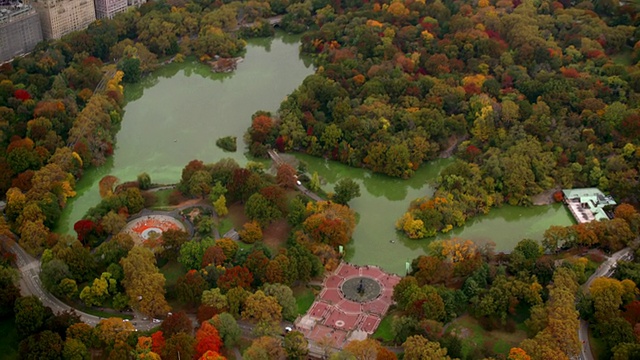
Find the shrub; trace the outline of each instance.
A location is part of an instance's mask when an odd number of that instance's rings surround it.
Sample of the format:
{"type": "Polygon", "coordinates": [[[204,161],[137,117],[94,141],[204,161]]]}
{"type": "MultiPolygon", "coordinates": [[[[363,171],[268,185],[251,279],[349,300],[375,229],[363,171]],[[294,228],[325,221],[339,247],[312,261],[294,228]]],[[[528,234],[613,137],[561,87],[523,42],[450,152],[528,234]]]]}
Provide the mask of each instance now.
{"type": "Polygon", "coordinates": [[[226,151],[230,152],[234,152],[237,150],[237,146],[236,142],[237,138],[234,136],[229,136],[220,138],[216,141],[216,145],[226,151]]]}

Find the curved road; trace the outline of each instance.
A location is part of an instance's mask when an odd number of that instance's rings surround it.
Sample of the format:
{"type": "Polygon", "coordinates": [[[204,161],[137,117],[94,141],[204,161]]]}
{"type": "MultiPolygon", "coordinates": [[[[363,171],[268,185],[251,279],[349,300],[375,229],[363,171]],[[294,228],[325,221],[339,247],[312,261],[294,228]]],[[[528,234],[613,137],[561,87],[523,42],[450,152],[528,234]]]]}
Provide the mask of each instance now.
{"type": "MultiPolygon", "coordinates": [[[[610,277],[615,270],[616,265],[619,260],[630,260],[634,254],[628,247],[613,254],[609,257],[596,270],[582,286],[584,293],[588,294],[591,283],[597,278],[602,277],[610,277]]],[[[582,344],[581,352],[579,358],[582,360],[594,360],[589,341],[588,332],[589,325],[587,321],[580,319],[580,326],[578,330],[579,339],[582,344]]]]}
{"type": "MultiPolygon", "coordinates": [[[[51,308],[53,312],[57,314],[66,311],[73,311],[80,316],[82,322],[95,327],[103,318],[82,312],[64,303],[43,288],[39,277],[41,264],[39,260],[31,256],[14,241],[5,237],[3,240],[6,249],[16,255],[16,264],[21,274],[20,283],[21,295],[26,296],[33,295],[38,297],[44,305],[51,308]]],[[[132,322],[136,329],[144,331],[152,328],[158,325],[149,320],[134,319],[132,322]]]]}

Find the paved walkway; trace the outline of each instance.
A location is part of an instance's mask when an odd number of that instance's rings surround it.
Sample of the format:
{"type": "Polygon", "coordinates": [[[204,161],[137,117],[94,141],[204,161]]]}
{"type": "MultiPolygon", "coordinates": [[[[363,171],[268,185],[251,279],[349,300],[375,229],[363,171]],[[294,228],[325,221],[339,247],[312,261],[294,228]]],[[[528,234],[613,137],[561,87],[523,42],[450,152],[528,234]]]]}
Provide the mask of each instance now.
{"type": "MultiPolygon", "coordinates": [[[[317,201],[323,201],[326,200],[308,189],[300,183],[296,183],[296,188],[302,193],[311,199],[317,201]]],[[[283,164],[287,164],[276,151],[271,148],[268,153],[272,160],[275,162],[276,166],[283,164]]]]}
{"type": "MultiPolygon", "coordinates": [[[[619,260],[628,260],[632,258],[633,252],[628,247],[613,254],[609,257],[596,270],[582,286],[584,293],[588,294],[590,285],[596,278],[603,277],[610,277],[615,270],[615,266],[619,260]]],[[[589,325],[587,321],[581,319],[578,331],[579,340],[582,344],[581,352],[579,356],[581,360],[593,360],[594,358],[591,349],[591,347],[588,335],[589,329],[589,325]]]]}

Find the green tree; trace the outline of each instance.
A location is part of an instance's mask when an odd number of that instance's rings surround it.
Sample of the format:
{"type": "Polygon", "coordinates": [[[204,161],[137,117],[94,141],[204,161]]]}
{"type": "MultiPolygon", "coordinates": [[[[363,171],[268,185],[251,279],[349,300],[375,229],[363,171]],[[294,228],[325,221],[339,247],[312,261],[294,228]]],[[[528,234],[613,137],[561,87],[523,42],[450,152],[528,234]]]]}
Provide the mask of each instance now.
{"type": "Polygon", "coordinates": [[[211,238],[207,237],[199,241],[195,240],[188,241],[181,246],[178,258],[178,262],[180,262],[185,268],[190,269],[200,269],[202,262],[203,257],[208,247],[215,245],[215,241],[211,238]]]}
{"type": "Polygon", "coordinates": [[[137,176],[138,185],[141,190],[146,190],[150,188],[151,186],[151,179],[149,175],[145,172],[142,173],[137,176]]]}
{"type": "Polygon", "coordinates": [[[266,199],[263,195],[257,193],[250,196],[245,205],[245,213],[249,219],[257,221],[264,227],[273,221],[282,217],[282,213],[275,204],[266,199]]]}
{"type": "Polygon", "coordinates": [[[285,335],[284,342],[284,348],[287,354],[287,359],[306,359],[309,352],[308,345],[308,341],[301,332],[297,331],[290,331],[285,335]]]}
{"type": "Polygon", "coordinates": [[[129,57],[125,57],[119,61],[117,66],[118,70],[124,71],[123,81],[129,83],[134,83],[139,81],[141,76],[141,64],[140,60],[136,57],[131,57],[127,56],[129,57]]]}
{"type": "Polygon", "coordinates": [[[34,296],[19,297],[15,302],[15,306],[14,310],[15,314],[15,323],[18,335],[24,338],[40,331],[44,325],[47,316],[47,312],[40,299],[34,296]]]}
{"type": "Polygon", "coordinates": [[[91,358],[86,346],[80,340],[68,337],[65,341],[62,353],[62,357],[66,360],[88,360],[91,358]]]}
{"type": "Polygon", "coordinates": [[[512,252],[509,259],[509,267],[512,273],[516,274],[520,271],[525,271],[532,273],[534,269],[536,262],[543,254],[543,249],[537,241],[529,239],[522,239],[516,246],[512,252]]]}
{"type": "Polygon", "coordinates": [[[218,330],[220,336],[223,341],[226,348],[229,349],[236,345],[240,339],[241,335],[241,330],[236,321],[231,314],[225,312],[214,316],[210,321],[213,326],[218,330]]]}
{"type": "Polygon", "coordinates": [[[265,284],[262,289],[267,296],[272,296],[276,298],[278,302],[282,309],[282,317],[286,320],[291,321],[295,320],[295,319],[298,314],[297,304],[292,291],[290,287],[286,285],[282,284],[265,284]]]}
{"type": "Polygon", "coordinates": [[[217,215],[221,217],[225,217],[228,213],[228,209],[226,205],[226,198],[224,195],[220,195],[213,203],[214,209],[217,215]]]}
{"type": "Polygon", "coordinates": [[[29,359],[60,359],[63,351],[63,343],[61,338],[58,334],[48,330],[29,336],[28,338],[21,341],[19,347],[19,352],[22,358],[29,359]]]}
{"type": "Polygon", "coordinates": [[[346,206],[348,202],[353,199],[360,196],[360,187],[355,181],[350,178],[341,178],[337,183],[334,189],[335,193],[333,197],[333,200],[338,203],[346,206]]]}

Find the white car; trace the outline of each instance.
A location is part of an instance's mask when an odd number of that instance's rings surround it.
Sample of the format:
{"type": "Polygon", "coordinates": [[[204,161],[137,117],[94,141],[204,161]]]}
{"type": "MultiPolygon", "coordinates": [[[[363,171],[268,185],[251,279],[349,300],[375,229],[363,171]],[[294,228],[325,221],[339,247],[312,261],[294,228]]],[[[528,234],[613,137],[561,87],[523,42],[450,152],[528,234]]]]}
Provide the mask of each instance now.
{"type": "Polygon", "coordinates": [[[301,181],[297,180],[299,181],[296,181],[297,185],[300,185],[298,186],[302,185],[301,181]]]}
{"type": "Polygon", "coordinates": [[[155,323],[159,323],[162,321],[160,320],[155,318],[151,320],[153,321],[151,322],[155,323]]]}

